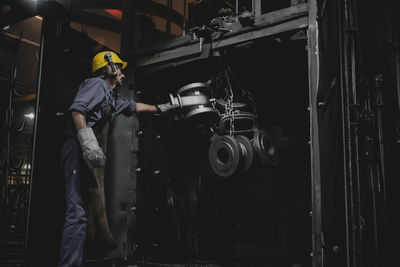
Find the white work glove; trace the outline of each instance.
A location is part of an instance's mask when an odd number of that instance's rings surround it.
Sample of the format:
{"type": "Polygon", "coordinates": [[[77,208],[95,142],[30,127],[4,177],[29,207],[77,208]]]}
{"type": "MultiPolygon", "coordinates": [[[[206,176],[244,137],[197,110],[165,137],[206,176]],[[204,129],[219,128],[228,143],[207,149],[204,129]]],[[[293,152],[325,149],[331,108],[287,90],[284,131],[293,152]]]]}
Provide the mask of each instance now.
{"type": "Polygon", "coordinates": [[[88,127],[81,129],[77,132],[77,136],[83,152],[83,158],[86,163],[90,169],[104,167],[106,158],[102,150],[99,145],[97,140],[91,127],[88,127]]]}
{"type": "Polygon", "coordinates": [[[156,105],[157,109],[158,109],[160,114],[163,114],[169,111],[178,107],[180,106],[177,104],[171,104],[169,101],[168,103],[162,104],[160,104],[156,105]]]}

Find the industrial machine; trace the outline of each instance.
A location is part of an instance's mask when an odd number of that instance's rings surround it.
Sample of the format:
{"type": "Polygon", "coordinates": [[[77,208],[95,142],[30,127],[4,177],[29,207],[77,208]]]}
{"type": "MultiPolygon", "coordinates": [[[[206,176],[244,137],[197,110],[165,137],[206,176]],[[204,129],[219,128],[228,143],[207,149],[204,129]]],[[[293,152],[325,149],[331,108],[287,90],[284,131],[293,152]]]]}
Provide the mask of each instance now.
{"type": "MultiPolygon", "coordinates": [[[[121,114],[113,122],[109,138],[105,195],[109,225],[118,247],[103,253],[87,253],[87,266],[211,266],[374,267],[391,266],[397,255],[399,192],[400,123],[399,118],[400,98],[399,10],[394,0],[374,1],[350,0],[225,1],[207,0],[186,2],[182,18],[172,11],[172,1],[167,1],[169,6],[166,32],[160,33],[143,13],[150,1],[121,0],[121,56],[129,63],[125,70],[126,79],[120,89],[120,96],[151,104],[170,102],[179,107],[166,115],[139,114],[129,117],[121,114]],[[182,35],[172,35],[173,22],[180,27],[182,35]]],[[[81,80],[89,75],[90,59],[100,44],[69,26],[69,19],[77,14],[73,3],[47,1],[52,12],[43,12],[43,30],[41,40],[33,147],[25,262],[27,266],[56,266],[63,219],[63,177],[57,156],[62,143],[63,117],[72,101],[81,80]]],[[[158,16],[160,9],[150,9],[158,16]]]]}

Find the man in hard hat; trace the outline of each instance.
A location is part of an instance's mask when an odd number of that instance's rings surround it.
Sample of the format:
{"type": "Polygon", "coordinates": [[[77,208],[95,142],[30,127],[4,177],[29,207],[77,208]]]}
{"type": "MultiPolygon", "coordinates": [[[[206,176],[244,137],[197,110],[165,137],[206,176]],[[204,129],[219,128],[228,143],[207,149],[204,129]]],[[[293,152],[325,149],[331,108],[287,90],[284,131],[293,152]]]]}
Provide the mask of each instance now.
{"type": "Polygon", "coordinates": [[[117,115],[121,113],[129,115],[135,112],[164,113],[176,107],[169,103],[157,105],[151,105],[117,97],[113,92],[121,83],[124,77],[122,70],[126,67],[127,63],[121,60],[117,54],[111,51],[104,51],[95,55],[92,62],[92,72],[94,77],[86,79],[81,83],[75,99],[69,109],[70,115],[67,125],[66,140],[61,150],[61,159],[64,171],[65,181],[66,203],[67,204],[63,234],[61,244],[59,266],[82,266],[85,250],[85,242],[97,242],[98,249],[109,250],[117,246],[109,229],[105,211],[104,190],[103,184],[106,148],[109,122],[117,115]]]}

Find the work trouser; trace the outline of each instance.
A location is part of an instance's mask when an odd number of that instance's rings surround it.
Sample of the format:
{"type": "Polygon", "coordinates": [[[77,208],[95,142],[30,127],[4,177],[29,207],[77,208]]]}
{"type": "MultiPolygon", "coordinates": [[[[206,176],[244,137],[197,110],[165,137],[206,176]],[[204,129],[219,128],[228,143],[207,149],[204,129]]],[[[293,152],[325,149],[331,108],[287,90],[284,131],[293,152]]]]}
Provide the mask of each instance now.
{"type": "Polygon", "coordinates": [[[61,149],[61,161],[63,166],[65,179],[66,207],[65,221],[61,244],[59,262],[59,267],[83,266],[85,241],[87,232],[87,218],[83,204],[81,191],[80,176],[81,165],[83,164],[81,148],[76,138],[68,138],[61,149]]]}

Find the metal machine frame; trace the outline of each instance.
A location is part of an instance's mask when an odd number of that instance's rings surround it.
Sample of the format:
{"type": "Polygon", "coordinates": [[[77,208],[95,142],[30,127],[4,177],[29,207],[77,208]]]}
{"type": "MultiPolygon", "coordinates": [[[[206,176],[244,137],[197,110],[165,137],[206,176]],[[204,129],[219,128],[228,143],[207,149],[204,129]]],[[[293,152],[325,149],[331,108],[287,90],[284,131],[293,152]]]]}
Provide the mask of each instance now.
{"type": "Polygon", "coordinates": [[[253,8],[254,22],[253,26],[244,26],[238,21],[233,24],[230,31],[224,34],[218,35],[211,35],[209,40],[210,44],[205,44],[205,37],[199,36],[195,34],[188,34],[171,40],[164,44],[160,44],[144,48],[140,48],[124,52],[135,57],[137,68],[158,68],[166,64],[179,64],[180,61],[187,61],[191,59],[195,59],[201,56],[204,52],[209,53],[225,47],[232,46],[277,34],[299,29],[307,29],[307,42],[309,77],[309,98],[311,165],[312,193],[312,220],[313,266],[324,266],[324,255],[322,225],[321,214],[321,183],[317,110],[318,74],[318,52],[319,48],[318,39],[317,4],[317,0],[308,0],[308,3],[296,3],[293,6],[278,10],[269,13],[261,14],[260,9],[260,1],[255,1],[253,8]]]}

